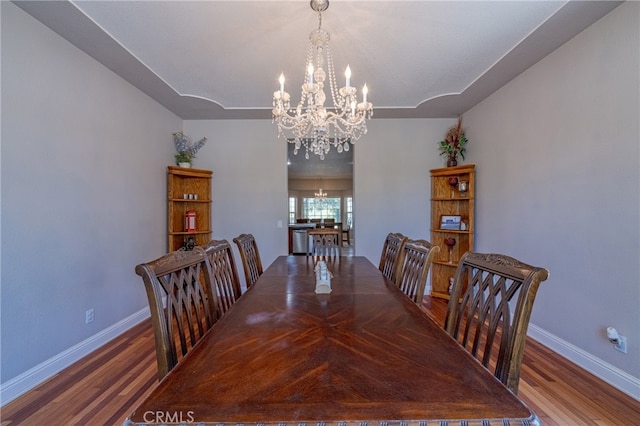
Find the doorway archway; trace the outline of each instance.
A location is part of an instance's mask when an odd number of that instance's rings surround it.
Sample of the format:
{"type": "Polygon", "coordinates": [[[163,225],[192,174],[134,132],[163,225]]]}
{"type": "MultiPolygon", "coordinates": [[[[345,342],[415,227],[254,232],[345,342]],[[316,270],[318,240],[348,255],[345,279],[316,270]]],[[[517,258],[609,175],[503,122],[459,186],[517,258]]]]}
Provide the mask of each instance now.
{"type": "MultiPolygon", "coordinates": [[[[353,254],[355,245],[355,217],[353,197],[353,185],[354,145],[349,151],[340,153],[333,149],[326,155],[324,161],[311,153],[306,160],[304,151],[300,151],[296,156],[293,152],[294,148],[293,144],[288,144],[287,156],[288,178],[289,227],[298,228],[301,222],[322,221],[326,219],[334,221],[342,230],[344,254],[353,254]]],[[[292,232],[290,228],[290,254],[292,251],[292,232]]]]}

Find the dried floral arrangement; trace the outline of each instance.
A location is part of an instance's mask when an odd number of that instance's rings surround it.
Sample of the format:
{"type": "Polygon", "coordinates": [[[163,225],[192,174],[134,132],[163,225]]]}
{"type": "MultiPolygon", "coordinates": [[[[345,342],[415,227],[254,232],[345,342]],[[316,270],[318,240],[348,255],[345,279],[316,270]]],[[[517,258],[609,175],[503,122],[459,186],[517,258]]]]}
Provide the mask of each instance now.
{"type": "Polygon", "coordinates": [[[456,125],[451,127],[447,132],[444,140],[440,141],[440,155],[448,158],[447,165],[457,165],[457,156],[460,155],[465,160],[466,145],[468,141],[465,135],[464,129],[462,127],[462,116],[460,116],[456,125]]]}
{"type": "Polygon", "coordinates": [[[179,132],[174,132],[173,135],[174,143],[177,153],[175,156],[176,162],[191,162],[196,156],[197,151],[205,145],[208,138],[204,137],[196,143],[192,143],[188,137],[181,131],[179,132]]]}

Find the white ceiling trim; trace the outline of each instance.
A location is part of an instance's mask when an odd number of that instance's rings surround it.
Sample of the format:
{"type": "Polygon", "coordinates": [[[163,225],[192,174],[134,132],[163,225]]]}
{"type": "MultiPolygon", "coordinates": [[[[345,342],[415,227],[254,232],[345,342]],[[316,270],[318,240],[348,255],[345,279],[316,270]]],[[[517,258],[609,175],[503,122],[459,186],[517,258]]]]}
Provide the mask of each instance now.
{"type": "MultiPolygon", "coordinates": [[[[155,7],[160,15],[168,12],[160,8],[163,3],[172,3],[172,11],[179,10],[190,20],[189,9],[176,9],[177,6],[195,6],[191,2],[87,2],[49,1],[15,1],[17,5],[43,23],[183,119],[271,119],[271,94],[277,87],[264,72],[265,62],[252,63],[240,52],[224,50],[223,63],[242,63],[244,67],[256,70],[255,77],[241,78],[235,75],[247,70],[230,71],[216,76],[193,79],[177,75],[173,80],[151,68],[149,62],[122,41],[124,34],[116,36],[116,32],[102,21],[110,21],[98,13],[89,14],[86,9],[100,9],[116,15],[136,12],[133,4],[147,4],[155,7]],[[215,80],[217,90],[230,88],[226,98],[245,89],[245,104],[224,107],[225,102],[197,89],[198,84],[205,88],[215,80]],[[189,94],[181,94],[177,89],[180,78],[193,87],[189,94]],[[257,96],[253,101],[246,97],[246,93],[257,96]],[[116,14],[109,7],[120,7],[116,14]],[[237,85],[249,85],[248,89],[237,85]]],[[[348,45],[339,45],[334,36],[333,44],[334,56],[344,51],[353,70],[365,75],[374,104],[374,118],[447,118],[462,114],[620,4],[620,1],[570,1],[551,4],[552,8],[531,28],[523,32],[515,43],[473,75],[467,73],[468,82],[459,91],[433,87],[423,101],[409,100],[426,91],[425,86],[447,80],[447,76],[434,76],[424,81],[419,78],[406,78],[399,82],[394,80],[398,61],[386,57],[386,50],[378,47],[386,38],[377,39],[370,33],[348,45]],[[355,68],[355,64],[388,64],[378,70],[374,79],[366,74],[373,65],[355,68]],[[411,94],[404,101],[400,96],[401,92],[411,94]],[[382,95],[386,90],[387,102],[382,95]]],[[[342,1],[334,0],[330,9],[323,14],[323,27],[344,25],[356,21],[354,33],[363,32],[367,25],[357,23],[357,19],[380,23],[382,33],[391,33],[400,40],[406,40],[408,45],[403,48],[410,52],[421,46],[422,50],[434,48],[422,43],[425,34],[411,34],[401,19],[393,19],[393,12],[402,8],[402,17],[413,5],[421,13],[428,13],[427,7],[442,7],[436,13],[467,13],[470,6],[480,14],[483,4],[502,2],[455,2],[454,8],[436,2],[342,1]],[[386,16],[373,16],[373,11],[385,10],[386,16]],[[347,21],[340,24],[344,14],[347,21]]],[[[306,3],[271,0],[267,9],[262,2],[242,1],[198,2],[207,9],[194,8],[194,12],[212,10],[219,14],[216,19],[233,20],[221,13],[228,11],[235,14],[240,35],[251,24],[241,20],[256,13],[242,9],[260,7],[260,15],[273,13],[254,25],[270,33],[252,33],[248,38],[259,39],[264,48],[283,46],[288,50],[288,44],[270,39],[279,35],[302,43],[318,21],[306,3]],[[280,14],[294,6],[299,10],[302,30],[296,30],[291,34],[273,30],[270,25],[282,25],[280,14]]],[[[413,58],[402,61],[404,75],[421,76],[424,58],[413,58]]],[[[208,54],[208,47],[204,44],[187,48],[192,54],[184,65],[186,71],[208,54]]],[[[153,31],[141,25],[137,32],[129,28],[129,37],[137,38],[140,44],[149,44],[153,39],[144,38],[144,33],[153,31]]],[[[291,53],[290,65],[283,63],[283,69],[294,71],[302,68],[304,56],[291,53]]],[[[515,12],[521,7],[535,8],[535,2],[503,2],[515,12]]],[[[465,58],[450,67],[474,68],[473,64],[465,58]]],[[[489,41],[481,39],[478,45],[464,47],[471,52],[489,41]]],[[[287,25],[294,26],[296,20],[286,16],[287,25]]],[[[149,17],[138,16],[136,22],[148,22],[149,17]]],[[[297,95],[293,83],[289,89],[295,100],[297,95]]],[[[356,36],[345,31],[337,34],[341,37],[356,36]]],[[[151,46],[151,50],[158,52],[164,46],[151,46]]],[[[447,34],[436,36],[446,40],[447,34]]],[[[291,81],[300,77],[292,75],[291,81]]],[[[174,39],[163,37],[172,43],[174,39]]]]}

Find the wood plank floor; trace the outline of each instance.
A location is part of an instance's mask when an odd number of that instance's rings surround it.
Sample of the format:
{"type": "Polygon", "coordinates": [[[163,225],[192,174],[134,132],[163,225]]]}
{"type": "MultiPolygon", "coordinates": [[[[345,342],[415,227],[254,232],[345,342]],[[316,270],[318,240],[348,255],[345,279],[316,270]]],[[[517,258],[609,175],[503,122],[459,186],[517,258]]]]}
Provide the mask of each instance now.
{"type": "MultiPolygon", "coordinates": [[[[151,326],[148,320],[133,328],[41,385],[3,407],[0,412],[1,425],[121,425],[125,418],[157,382],[155,352],[151,326]]],[[[609,425],[613,426],[640,425],[640,403],[586,372],[533,340],[528,339],[524,356],[519,395],[539,416],[544,425],[609,425]]],[[[425,311],[442,326],[446,307],[444,301],[427,297],[424,304],[425,311]]]]}

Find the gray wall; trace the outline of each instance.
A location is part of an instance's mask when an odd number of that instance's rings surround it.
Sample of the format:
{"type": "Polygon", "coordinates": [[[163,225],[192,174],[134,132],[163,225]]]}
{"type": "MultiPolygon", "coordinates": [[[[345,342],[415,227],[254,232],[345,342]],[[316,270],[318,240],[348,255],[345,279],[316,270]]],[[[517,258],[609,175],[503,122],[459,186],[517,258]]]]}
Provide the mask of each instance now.
{"type": "MultiPolygon", "coordinates": [[[[476,243],[477,250],[505,252],[550,270],[550,279],[542,284],[532,315],[533,324],[576,347],[564,346],[568,353],[582,352],[611,364],[636,378],[640,377],[640,283],[639,279],[640,159],[639,147],[640,87],[640,3],[629,1],[600,20],[465,114],[465,124],[468,129],[470,159],[478,165],[476,214],[478,231],[476,243]],[[606,326],[613,326],[628,339],[628,354],[616,352],[606,338],[606,326]]],[[[640,398],[640,389],[636,387],[636,396],[640,398]]]]}
{"type": "Polygon", "coordinates": [[[160,256],[166,249],[166,166],[174,158],[170,132],[182,129],[182,120],[45,27],[10,2],[2,2],[2,129],[1,174],[2,196],[1,320],[2,358],[1,379],[3,383],[37,365],[47,361],[146,307],[147,301],[141,281],[134,273],[135,264],[160,256]],[[85,310],[95,308],[95,322],[85,325],[85,310]]]}
{"type": "Polygon", "coordinates": [[[215,120],[184,121],[185,133],[196,139],[206,136],[209,140],[194,163],[195,167],[213,170],[212,187],[212,216],[213,238],[230,240],[242,233],[252,233],[256,239],[264,267],[268,266],[279,255],[287,254],[288,246],[286,144],[275,139],[274,128],[269,120],[215,120]],[[278,229],[278,221],[282,221],[282,227],[278,229]]]}
{"type": "MultiPolygon", "coordinates": [[[[1,279],[2,387],[20,377],[27,385],[37,371],[51,372],[70,351],[81,355],[90,349],[86,342],[138,317],[147,304],[141,282],[133,272],[134,264],[158,257],[166,248],[166,166],[174,160],[170,133],[183,127],[192,138],[209,137],[194,166],[213,170],[213,237],[229,239],[243,231],[256,234],[265,265],[286,251],[287,202],[286,145],[269,121],[182,121],[9,3],[2,1],[2,240],[1,279]],[[96,308],[96,322],[85,326],[83,313],[90,307],[96,308]]],[[[505,252],[550,269],[552,277],[544,283],[534,309],[533,329],[573,350],[567,357],[589,358],[598,365],[615,366],[627,382],[638,383],[639,230],[638,97],[638,3],[631,2],[619,8],[464,115],[470,143],[467,162],[478,164],[477,249],[505,252]],[[615,352],[603,336],[603,327],[611,324],[629,337],[629,354],[615,352]]],[[[373,120],[355,152],[354,197],[358,230],[357,253],[377,263],[385,234],[394,230],[417,238],[429,236],[429,169],[444,165],[437,153],[437,143],[454,120],[373,120]]]]}
{"type": "MultiPolygon", "coordinates": [[[[270,264],[276,256],[287,254],[287,194],[286,141],[277,138],[277,130],[270,120],[189,120],[184,122],[185,133],[197,139],[205,136],[210,140],[195,160],[194,166],[213,170],[213,238],[232,238],[242,232],[252,232],[258,241],[263,263],[270,264]],[[278,221],[282,221],[284,228],[278,228],[278,221]]],[[[414,238],[429,238],[429,169],[444,166],[444,160],[439,158],[436,146],[438,141],[455,120],[450,119],[418,120],[372,120],[367,135],[358,141],[354,154],[354,213],[356,217],[358,237],[356,244],[356,254],[366,256],[377,265],[384,239],[389,232],[402,232],[414,238]]]]}
{"type": "Polygon", "coordinates": [[[439,157],[437,146],[449,127],[456,122],[452,119],[432,119],[416,120],[406,119],[404,120],[373,120],[368,128],[368,134],[359,142],[355,152],[354,167],[354,206],[357,223],[356,254],[365,256],[376,265],[378,264],[384,239],[389,232],[400,232],[414,239],[422,238],[430,240],[430,169],[444,167],[444,160],[439,157]]]}

